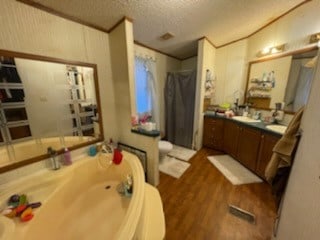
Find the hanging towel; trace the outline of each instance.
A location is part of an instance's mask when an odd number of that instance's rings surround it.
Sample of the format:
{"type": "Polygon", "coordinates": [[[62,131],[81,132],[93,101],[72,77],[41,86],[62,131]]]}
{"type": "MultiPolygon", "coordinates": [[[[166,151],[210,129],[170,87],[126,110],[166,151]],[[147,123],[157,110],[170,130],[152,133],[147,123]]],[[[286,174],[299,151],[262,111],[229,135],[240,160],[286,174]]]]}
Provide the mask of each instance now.
{"type": "Polygon", "coordinates": [[[273,180],[276,175],[279,168],[286,167],[290,167],[292,163],[293,155],[295,149],[298,141],[297,135],[303,113],[304,107],[302,107],[296,113],[293,118],[289,124],[285,133],[273,148],[273,154],[265,170],[265,176],[267,181],[272,185],[273,180]]]}

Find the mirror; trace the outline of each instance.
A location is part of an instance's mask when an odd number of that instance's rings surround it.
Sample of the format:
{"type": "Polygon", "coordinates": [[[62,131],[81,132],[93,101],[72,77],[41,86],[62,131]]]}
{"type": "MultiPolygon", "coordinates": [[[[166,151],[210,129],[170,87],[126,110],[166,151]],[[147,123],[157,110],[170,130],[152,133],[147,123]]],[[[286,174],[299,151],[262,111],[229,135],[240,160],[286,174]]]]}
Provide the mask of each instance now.
{"type": "Polygon", "coordinates": [[[286,113],[294,113],[307,102],[311,86],[315,64],[317,59],[318,49],[316,46],[308,49],[296,51],[260,60],[250,62],[249,65],[245,102],[255,108],[268,110],[275,108],[275,103],[282,102],[286,113]]]}
{"type": "Polygon", "coordinates": [[[103,135],[100,112],[100,104],[98,88],[97,69],[95,64],[80,63],[8,51],[0,50],[0,167],[0,173],[47,158],[47,148],[51,147],[61,153],[66,146],[71,150],[103,140],[103,135]]]}

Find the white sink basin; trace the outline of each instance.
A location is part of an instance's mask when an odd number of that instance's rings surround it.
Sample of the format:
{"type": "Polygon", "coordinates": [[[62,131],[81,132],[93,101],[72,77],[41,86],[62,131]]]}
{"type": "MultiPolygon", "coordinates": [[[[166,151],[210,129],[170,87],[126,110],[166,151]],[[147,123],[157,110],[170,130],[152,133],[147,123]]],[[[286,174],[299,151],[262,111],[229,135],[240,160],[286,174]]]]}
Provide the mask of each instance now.
{"type": "Polygon", "coordinates": [[[256,120],[248,117],[242,116],[235,116],[231,118],[237,121],[250,123],[254,123],[261,122],[261,120],[256,120]]]}
{"type": "Polygon", "coordinates": [[[267,125],[266,128],[275,132],[280,133],[282,134],[286,131],[287,127],[282,125],[267,125]]]}

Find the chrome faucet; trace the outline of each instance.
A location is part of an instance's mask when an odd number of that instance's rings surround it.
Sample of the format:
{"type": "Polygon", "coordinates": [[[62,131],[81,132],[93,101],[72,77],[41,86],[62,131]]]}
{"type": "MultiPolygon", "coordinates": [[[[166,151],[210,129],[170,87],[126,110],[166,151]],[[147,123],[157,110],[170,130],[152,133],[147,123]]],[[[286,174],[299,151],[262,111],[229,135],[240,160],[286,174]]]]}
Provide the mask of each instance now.
{"type": "Polygon", "coordinates": [[[57,156],[58,156],[57,151],[52,148],[53,147],[49,147],[47,148],[47,152],[50,156],[51,169],[56,170],[60,169],[61,166],[59,160],[57,156]]]}

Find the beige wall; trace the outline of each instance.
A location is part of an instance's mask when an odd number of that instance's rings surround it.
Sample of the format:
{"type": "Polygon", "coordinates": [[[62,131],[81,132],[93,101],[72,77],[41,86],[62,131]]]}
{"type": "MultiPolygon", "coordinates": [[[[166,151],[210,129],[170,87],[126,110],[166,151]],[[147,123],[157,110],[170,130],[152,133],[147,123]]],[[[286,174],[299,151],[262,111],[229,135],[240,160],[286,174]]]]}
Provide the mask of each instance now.
{"type": "Polygon", "coordinates": [[[164,93],[164,89],[166,80],[167,72],[180,70],[181,66],[181,61],[176,59],[154,51],[150,49],[135,44],[134,47],[134,51],[136,55],[144,57],[146,56],[151,57],[156,60],[156,76],[158,83],[159,89],[158,93],[159,93],[158,99],[160,110],[160,130],[163,134],[165,131],[165,116],[164,93]]]}
{"type": "Polygon", "coordinates": [[[255,58],[257,53],[264,48],[268,46],[281,44],[288,43],[287,49],[291,50],[303,48],[308,43],[310,35],[314,33],[320,32],[320,16],[319,12],[320,6],[320,0],[313,0],[296,9],[287,15],[281,18],[266,28],[249,38],[248,51],[248,58],[251,60],[255,58]]]}
{"type": "Polygon", "coordinates": [[[197,69],[197,56],[193,57],[192,57],[181,61],[181,70],[192,70],[197,69]]]}
{"type": "Polygon", "coordinates": [[[311,34],[318,32],[320,32],[320,14],[318,14],[320,7],[320,0],[314,0],[296,9],[287,15],[247,39],[217,49],[216,54],[217,86],[217,92],[216,103],[228,102],[232,103],[233,101],[232,96],[235,91],[240,90],[244,92],[246,82],[248,62],[257,59],[256,54],[265,47],[287,43],[286,47],[288,51],[299,49],[307,46],[311,34]]]}
{"type": "Polygon", "coordinates": [[[2,49],[27,53],[77,61],[93,63],[97,64],[98,73],[101,96],[102,112],[105,137],[113,137],[117,136],[117,124],[114,103],[114,97],[113,84],[111,80],[111,69],[109,53],[109,38],[107,34],[76,23],[72,22],[18,2],[9,0],[0,0],[1,29],[0,34],[0,48],[2,49]]]}
{"type": "Polygon", "coordinates": [[[134,48],[132,22],[125,20],[109,34],[110,42],[110,46],[111,62],[113,75],[115,102],[117,111],[118,127],[118,141],[138,148],[147,152],[148,178],[148,182],[154,185],[157,185],[159,181],[158,160],[158,142],[159,138],[149,137],[137,134],[131,132],[131,114],[135,112],[134,83],[134,48]]]}
{"type": "Polygon", "coordinates": [[[196,149],[200,149],[202,145],[203,125],[203,112],[204,90],[204,86],[206,75],[206,70],[208,69],[214,73],[216,49],[205,39],[203,39],[198,42],[197,74],[196,97],[195,107],[194,128],[194,138],[193,145],[196,149]]]}
{"type": "Polygon", "coordinates": [[[318,65],[316,71],[308,103],[303,116],[301,127],[303,129],[302,136],[295,158],[285,195],[281,214],[277,237],[275,238],[280,240],[285,239],[297,240],[304,239],[319,239],[320,233],[319,223],[320,217],[320,208],[319,204],[320,194],[320,185],[319,174],[320,166],[319,162],[320,128],[320,114],[319,107],[320,97],[319,93],[320,85],[320,63],[318,60],[318,65]]]}
{"type": "Polygon", "coordinates": [[[235,103],[235,98],[239,98],[239,94],[244,93],[245,89],[247,63],[247,48],[248,40],[243,40],[227,46],[216,50],[216,60],[215,64],[216,68],[216,96],[213,102],[215,104],[220,104],[224,102],[235,103]]]}

